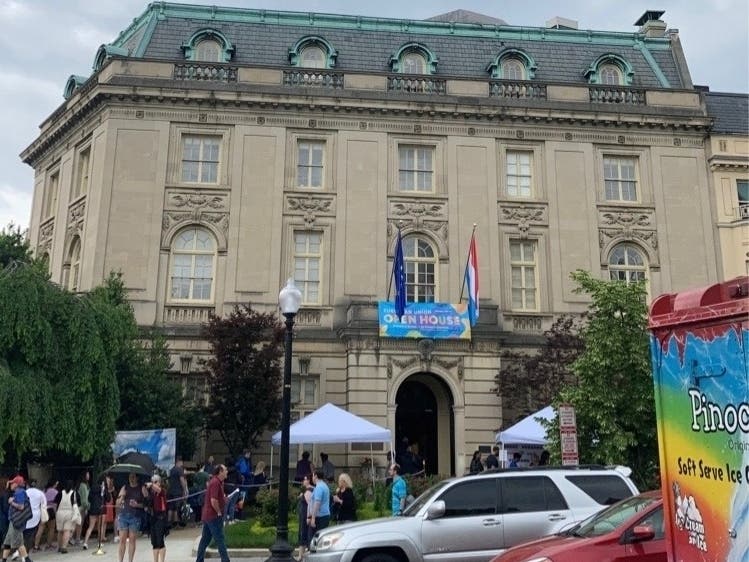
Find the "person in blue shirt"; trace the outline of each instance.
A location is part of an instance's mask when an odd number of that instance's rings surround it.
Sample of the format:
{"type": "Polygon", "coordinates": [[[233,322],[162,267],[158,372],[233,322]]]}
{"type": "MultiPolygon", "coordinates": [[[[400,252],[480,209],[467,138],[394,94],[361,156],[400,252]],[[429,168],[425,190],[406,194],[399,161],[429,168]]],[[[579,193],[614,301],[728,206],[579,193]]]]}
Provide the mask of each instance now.
{"type": "Polygon", "coordinates": [[[517,468],[519,467],[519,463],[522,458],[522,454],[518,452],[515,452],[508,466],[510,468],[517,468]]]}
{"type": "Polygon", "coordinates": [[[392,515],[395,516],[401,515],[405,507],[405,503],[407,495],[407,487],[406,482],[400,474],[401,468],[396,462],[389,467],[389,474],[393,480],[391,494],[391,501],[392,515]]]}
{"type": "Polygon", "coordinates": [[[237,461],[235,466],[238,472],[241,476],[242,484],[247,485],[251,484],[253,479],[253,475],[251,457],[251,453],[249,449],[244,449],[243,454],[237,461]]]}
{"type": "Polygon", "coordinates": [[[309,509],[307,518],[311,534],[328,527],[330,520],[330,490],[325,480],[323,471],[319,469],[314,471],[313,478],[314,489],[312,494],[311,505],[309,509]]]}
{"type": "Polygon", "coordinates": [[[31,562],[26,548],[24,544],[23,533],[27,521],[23,521],[23,526],[19,529],[14,526],[12,519],[15,512],[23,511],[25,503],[29,500],[24,487],[25,483],[24,477],[18,475],[9,481],[10,496],[8,501],[9,507],[8,514],[9,524],[3,542],[2,560],[6,561],[10,552],[17,549],[22,559],[26,562],[31,562]]]}

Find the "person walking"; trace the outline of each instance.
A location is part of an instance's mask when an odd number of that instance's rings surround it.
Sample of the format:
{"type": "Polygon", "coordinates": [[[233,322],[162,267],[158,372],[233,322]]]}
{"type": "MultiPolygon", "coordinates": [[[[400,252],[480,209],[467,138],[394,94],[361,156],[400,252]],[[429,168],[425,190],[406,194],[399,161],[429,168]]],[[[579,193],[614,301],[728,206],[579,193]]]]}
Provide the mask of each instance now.
{"type": "Polygon", "coordinates": [[[213,476],[208,485],[201,518],[203,523],[202,532],[197,551],[196,562],[204,562],[206,550],[212,539],[215,543],[222,562],[230,562],[225,542],[223,521],[226,504],[226,497],[223,487],[223,483],[227,475],[227,469],[225,465],[220,464],[215,467],[213,476]]]}
{"type": "Polygon", "coordinates": [[[248,485],[252,484],[253,476],[251,453],[249,449],[244,449],[241,457],[236,461],[235,467],[240,477],[239,482],[240,485],[248,485]]]}
{"type": "Polygon", "coordinates": [[[183,501],[188,495],[188,487],[185,470],[183,466],[183,461],[181,457],[177,456],[175,461],[175,465],[170,469],[169,475],[167,496],[168,500],[169,521],[174,528],[179,522],[179,513],[183,501]]]}
{"type": "Polygon", "coordinates": [[[405,503],[407,495],[407,487],[406,482],[403,478],[400,473],[401,468],[396,462],[389,467],[389,473],[393,480],[391,492],[391,510],[393,516],[400,516],[405,508],[405,503]]]}
{"type": "Polygon", "coordinates": [[[128,478],[128,484],[122,487],[118,495],[117,502],[120,508],[118,520],[119,539],[118,558],[119,562],[124,562],[125,549],[127,545],[129,562],[133,562],[136,548],[137,537],[140,533],[147,493],[145,487],[139,483],[136,473],[129,473],[128,478]]]}
{"type": "Polygon", "coordinates": [[[473,454],[472,461],[471,459],[469,470],[470,474],[477,474],[483,471],[484,467],[481,458],[481,452],[477,449],[473,454]]]}
{"type": "Polygon", "coordinates": [[[9,501],[12,495],[10,491],[9,479],[0,475],[0,537],[4,538],[7,532],[9,524],[9,501]]]}
{"type": "Polygon", "coordinates": [[[488,455],[486,459],[485,464],[487,470],[499,468],[499,446],[493,446],[491,454],[488,455]]]}
{"type": "Polygon", "coordinates": [[[298,497],[297,513],[298,515],[298,535],[299,559],[303,560],[306,549],[309,547],[310,531],[307,518],[309,508],[311,503],[313,488],[311,484],[309,476],[304,476],[302,480],[300,493],[298,497]]]}
{"type": "Polygon", "coordinates": [[[47,529],[47,549],[53,549],[57,547],[55,540],[56,524],[56,514],[57,506],[56,499],[58,495],[60,483],[56,480],[50,480],[45,488],[45,497],[47,502],[48,516],[48,521],[46,525],[47,529]]]}
{"type": "Polygon", "coordinates": [[[81,543],[82,536],[82,532],[89,510],[90,475],[89,471],[84,471],[80,478],[77,488],[78,495],[80,499],[80,508],[81,522],[76,526],[72,543],[74,545],[81,543]]]}
{"type": "Polygon", "coordinates": [[[327,483],[324,478],[324,472],[320,469],[314,470],[312,483],[314,484],[311,506],[308,512],[307,519],[311,534],[328,527],[330,520],[330,490],[327,483]]]}
{"type": "Polygon", "coordinates": [[[350,476],[346,473],[340,473],[338,480],[338,487],[332,499],[337,506],[337,516],[336,518],[339,523],[346,523],[356,521],[357,519],[356,511],[357,509],[355,497],[353,491],[353,484],[350,476]]]}
{"type": "Polygon", "coordinates": [[[14,515],[24,510],[28,501],[28,496],[24,487],[25,481],[22,476],[18,475],[9,481],[8,512],[8,527],[3,541],[2,554],[2,560],[5,562],[12,550],[18,550],[20,555],[25,562],[31,562],[28,552],[24,544],[24,536],[23,534],[27,520],[23,522],[19,529],[13,522],[14,515]]]}
{"type": "Polygon", "coordinates": [[[36,481],[31,481],[30,485],[26,492],[31,506],[32,513],[32,517],[27,523],[24,532],[24,542],[27,552],[36,551],[40,551],[40,540],[44,530],[43,515],[48,516],[47,511],[47,507],[45,494],[39,489],[36,481]]]}
{"type": "Polygon", "coordinates": [[[56,508],[55,519],[57,534],[58,553],[67,554],[70,539],[78,521],[76,513],[80,511],[80,499],[74,487],[72,480],[67,480],[64,485],[63,489],[58,493],[55,499],[56,508]]]}
{"type": "Polygon", "coordinates": [[[88,542],[94,529],[96,528],[100,544],[101,542],[102,534],[100,526],[104,518],[104,501],[105,479],[103,476],[98,485],[89,487],[88,502],[88,513],[89,519],[87,529],[83,539],[82,549],[88,550],[88,542]]]}
{"type": "Polygon", "coordinates": [[[168,513],[166,492],[162,486],[160,475],[153,475],[150,483],[147,484],[152,512],[150,532],[150,536],[153,552],[153,562],[164,562],[166,553],[165,540],[168,513]]]}

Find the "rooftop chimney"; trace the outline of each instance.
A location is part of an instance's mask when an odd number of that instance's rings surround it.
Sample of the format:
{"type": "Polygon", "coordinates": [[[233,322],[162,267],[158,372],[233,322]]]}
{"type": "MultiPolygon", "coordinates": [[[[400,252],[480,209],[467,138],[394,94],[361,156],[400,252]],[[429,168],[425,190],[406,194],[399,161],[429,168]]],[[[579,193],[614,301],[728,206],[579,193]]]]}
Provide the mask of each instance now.
{"type": "Polygon", "coordinates": [[[666,23],[659,18],[666,12],[658,10],[648,10],[633,24],[640,27],[639,32],[643,34],[647,37],[664,37],[666,30],[666,23]]]}
{"type": "Polygon", "coordinates": [[[578,30],[578,21],[573,20],[557,16],[546,21],[546,27],[554,29],[567,29],[578,30]]]}

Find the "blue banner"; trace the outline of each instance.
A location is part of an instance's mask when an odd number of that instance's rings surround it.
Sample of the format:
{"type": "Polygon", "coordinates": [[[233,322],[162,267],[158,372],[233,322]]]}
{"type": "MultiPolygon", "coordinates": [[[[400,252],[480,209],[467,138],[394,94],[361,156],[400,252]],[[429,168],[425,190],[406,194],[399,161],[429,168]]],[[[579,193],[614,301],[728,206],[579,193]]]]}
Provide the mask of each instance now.
{"type": "Polygon", "coordinates": [[[379,337],[407,338],[458,339],[471,339],[470,321],[467,304],[436,303],[408,303],[403,316],[399,322],[394,305],[391,301],[378,301],[379,321],[379,337]]]}

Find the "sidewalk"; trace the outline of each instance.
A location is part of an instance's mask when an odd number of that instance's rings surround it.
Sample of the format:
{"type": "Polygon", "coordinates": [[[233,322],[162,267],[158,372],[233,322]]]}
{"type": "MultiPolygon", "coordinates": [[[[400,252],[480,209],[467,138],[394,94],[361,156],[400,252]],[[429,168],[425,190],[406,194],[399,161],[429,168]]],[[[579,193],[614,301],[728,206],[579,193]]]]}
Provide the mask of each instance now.
{"type": "MultiPolygon", "coordinates": [[[[30,553],[33,562],[118,562],[118,550],[119,544],[112,543],[110,533],[110,541],[102,545],[103,554],[96,554],[98,544],[95,540],[89,541],[89,550],[84,550],[80,547],[69,547],[67,554],[60,554],[56,551],[50,550],[30,553]]],[[[194,562],[197,545],[201,532],[200,528],[191,527],[172,531],[166,539],[166,562],[194,562]]],[[[232,562],[264,562],[270,555],[269,551],[251,550],[230,550],[229,554],[232,562]]],[[[138,536],[136,544],[134,562],[153,562],[153,557],[149,536],[142,537],[138,536]]],[[[218,559],[218,552],[209,548],[205,558],[218,559]]],[[[123,561],[128,562],[127,550],[123,561]]]]}

